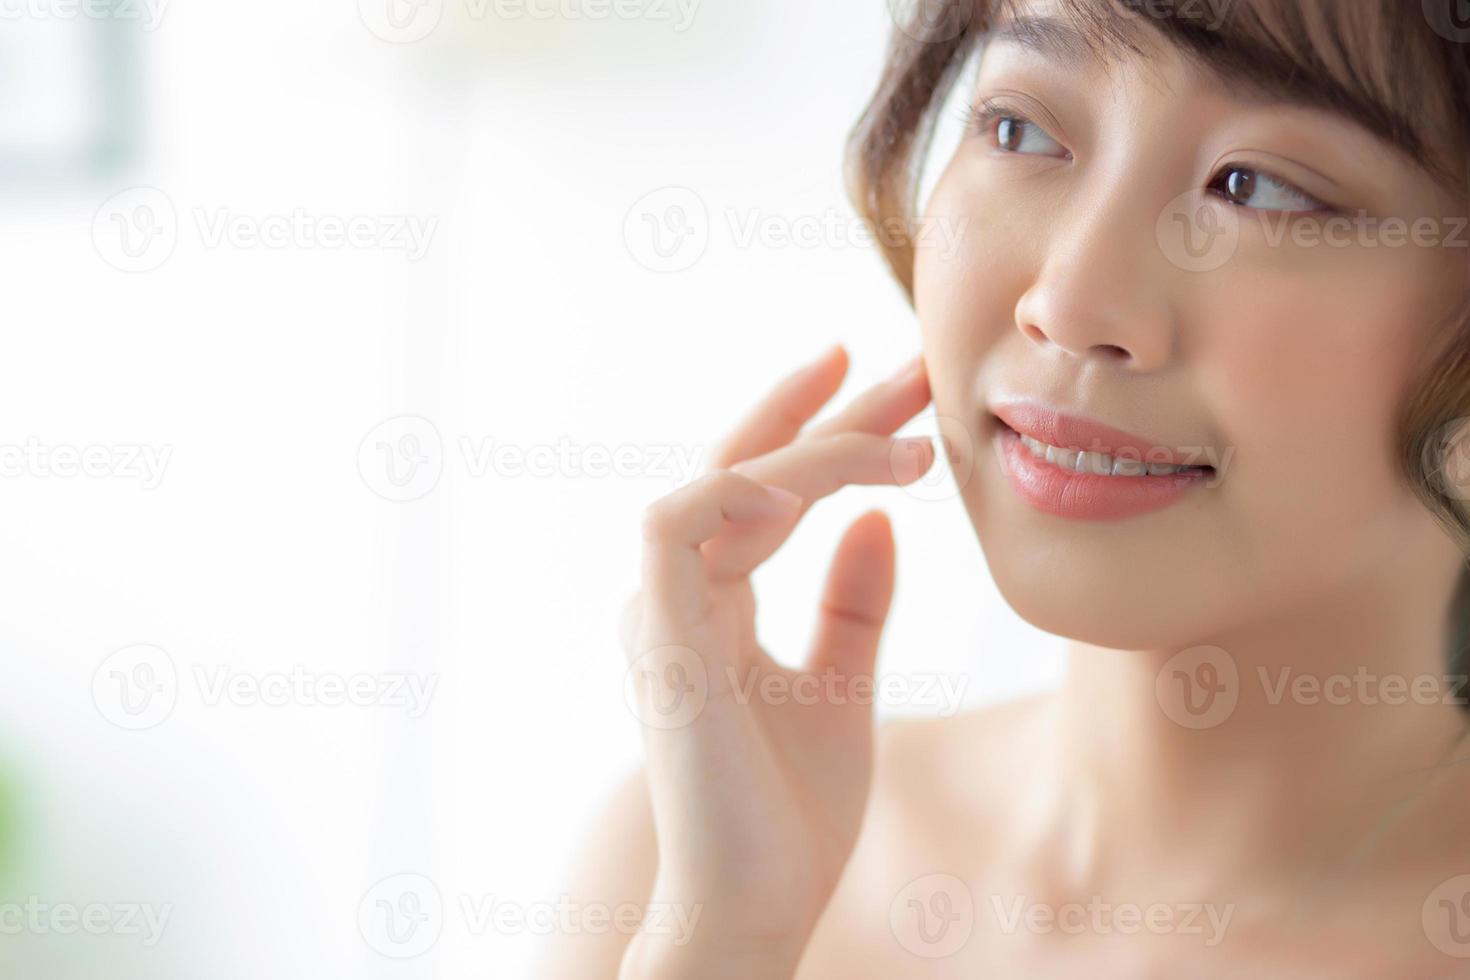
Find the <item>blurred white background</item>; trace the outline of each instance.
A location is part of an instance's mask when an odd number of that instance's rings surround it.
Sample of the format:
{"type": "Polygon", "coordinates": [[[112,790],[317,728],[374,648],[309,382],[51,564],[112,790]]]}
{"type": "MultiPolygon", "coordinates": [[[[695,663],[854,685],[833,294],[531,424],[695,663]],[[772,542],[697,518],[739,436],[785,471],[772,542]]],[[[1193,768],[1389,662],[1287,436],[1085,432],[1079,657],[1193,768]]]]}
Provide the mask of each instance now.
{"type": "MultiPolygon", "coordinates": [[[[514,919],[558,898],[572,859],[609,791],[639,763],[638,723],[625,705],[616,616],[636,582],[639,511],[691,475],[706,449],[776,378],[840,340],[854,358],[843,401],[918,351],[918,326],[842,195],[841,145],[877,80],[892,19],[884,0],[841,5],[815,0],[261,0],[245,5],[134,0],[0,0],[0,219],[6,301],[0,411],[0,636],[7,668],[0,725],[0,975],[10,978],[522,977],[551,935],[514,919]]],[[[899,588],[880,666],[887,672],[947,677],[968,706],[1011,698],[1057,679],[1060,642],[1025,626],[998,597],[946,470],[914,490],[849,488],[817,507],[759,578],[762,637],[782,658],[800,658],[827,560],[845,523],[873,505],[889,511],[899,540],[899,588]]],[[[882,714],[953,710],[958,704],[882,704],[882,714]]],[[[935,432],[931,411],[905,431],[935,432]]]]}

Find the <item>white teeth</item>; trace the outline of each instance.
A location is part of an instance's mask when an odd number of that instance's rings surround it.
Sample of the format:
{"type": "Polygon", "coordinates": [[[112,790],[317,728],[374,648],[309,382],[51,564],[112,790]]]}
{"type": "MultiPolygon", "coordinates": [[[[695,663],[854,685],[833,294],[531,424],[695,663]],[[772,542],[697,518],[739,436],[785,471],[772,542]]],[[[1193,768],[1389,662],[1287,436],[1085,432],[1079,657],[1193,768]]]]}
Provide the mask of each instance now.
{"type": "Polygon", "coordinates": [[[1020,440],[1033,456],[1074,472],[1108,476],[1152,476],[1169,475],[1188,468],[1183,466],[1161,463],[1146,463],[1140,460],[1092,452],[1083,452],[1051,446],[1021,433],[1020,440]]]}
{"type": "Polygon", "coordinates": [[[1048,446],[1043,452],[1046,459],[1061,468],[1079,471],[1077,464],[1079,453],[1075,451],[1048,446]]]}

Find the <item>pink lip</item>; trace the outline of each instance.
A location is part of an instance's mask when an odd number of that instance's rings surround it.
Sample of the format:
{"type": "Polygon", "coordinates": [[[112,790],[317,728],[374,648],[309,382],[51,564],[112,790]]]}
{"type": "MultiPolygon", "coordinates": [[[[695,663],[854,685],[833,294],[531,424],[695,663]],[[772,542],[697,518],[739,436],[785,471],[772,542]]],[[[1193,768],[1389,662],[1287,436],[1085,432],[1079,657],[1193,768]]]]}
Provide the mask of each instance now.
{"type": "Polygon", "coordinates": [[[1156,444],[1153,440],[1131,434],[1089,419],[1056,412],[1034,403],[1014,402],[993,406],[992,411],[1010,428],[1047,444],[1066,449],[1101,453],[1149,462],[1182,465],[1204,465],[1198,452],[1156,444]]]}
{"type": "Polygon", "coordinates": [[[1036,509],[1053,515],[1085,520],[1117,520],[1168,507],[1200,484],[1211,471],[1194,470],[1162,476],[1105,476],[1068,470],[1032,455],[1016,433],[1023,433],[1045,443],[1067,449],[1102,453],[1145,462],[1202,465],[1198,453],[1158,445],[1152,441],[1084,418],[1061,414],[1032,403],[1007,403],[991,409],[1006,426],[998,427],[1008,476],[1015,490],[1036,509]]]}

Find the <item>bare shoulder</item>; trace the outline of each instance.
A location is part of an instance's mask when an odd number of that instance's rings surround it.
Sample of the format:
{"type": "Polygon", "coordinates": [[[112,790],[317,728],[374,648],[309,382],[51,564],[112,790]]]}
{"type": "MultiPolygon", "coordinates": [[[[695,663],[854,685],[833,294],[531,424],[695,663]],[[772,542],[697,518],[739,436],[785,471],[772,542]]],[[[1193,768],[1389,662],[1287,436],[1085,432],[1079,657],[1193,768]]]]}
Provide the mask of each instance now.
{"type": "Polygon", "coordinates": [[[580,849],[572,871],[560,894],[583,908],[606,910],[607,928],[558,934],[543,949],[542,961],[536,975],[543,980],[582,980],[587,977],[617,977],[624,952],[652,890],[657,868],[657,846],[646,776],[641,768],[626,776],[602,807],[580,849]]]}
{"type": "Polygon", "coordinates": [[[944,717],[907,718],[884,721],[876,735],[873,781],[866,815],[854,853],[817,928],[797,977],[801,979],[835,976],[862,977],[902,976],[913,972],[915,947],[892,925],[894,912],[953,878],[969,881],[980,871],[995,867],[1005,846],[1004,825],[1012,813],[1019,782],[1035,769],[1035,737],[1050,695],[1039,695],[944,717]]]}

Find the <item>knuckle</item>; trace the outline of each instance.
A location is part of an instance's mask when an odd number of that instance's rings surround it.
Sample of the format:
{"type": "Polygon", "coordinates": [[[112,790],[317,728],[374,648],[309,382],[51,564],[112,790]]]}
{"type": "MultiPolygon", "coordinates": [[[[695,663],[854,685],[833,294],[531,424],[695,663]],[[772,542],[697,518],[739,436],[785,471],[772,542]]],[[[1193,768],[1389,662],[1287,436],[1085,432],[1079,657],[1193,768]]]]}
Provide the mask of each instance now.
{"type": "Polygon", "coordinates": [[[839,455],[845,456],[860,455],[872,450],[874,446],[879,444],[881,440],[867,433],[852,431],[845,431],[828,437],[832,450],[839,455]]]}
{"type": "Polygon", "coordinates": [[[684,487],[655,501],[646,507],[642,514],[641,527],[645,541],[662,541],[676,531],[692,509],[715,505],[750,480],[727,468],[720,468],[701,475],[684,487]]]}
{"type": "Polygon", "coordinates": [[[717,468],[700,478],[696,483],[700,484],[701,495],[708,495],[718,498],[722,498],[735,491],[751,481],[732,467],[717,468]]]}
{"type": "Polygon", "coordinates": [[[645,541],[660,541],[670,532],[676,516],[676,502],[670,495],[652,502],[642,512],[640,524],[642,535],[645,541]]]}

